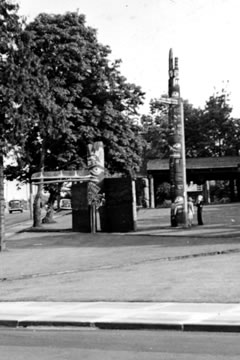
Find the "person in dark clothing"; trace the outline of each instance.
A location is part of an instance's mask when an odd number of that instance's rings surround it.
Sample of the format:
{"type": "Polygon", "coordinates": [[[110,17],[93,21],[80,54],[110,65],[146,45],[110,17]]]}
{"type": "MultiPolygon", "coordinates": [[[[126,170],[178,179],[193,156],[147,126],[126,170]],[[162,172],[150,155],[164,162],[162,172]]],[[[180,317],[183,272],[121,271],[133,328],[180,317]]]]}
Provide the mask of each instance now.
{"type": "Polygon", "coordinates": [[[197,208],[197,215],[198,225],[203,225],[202,215],[203,205],[203,197],[202,195],[198,195],[196,204],[197,208]]]}
{"type": "Polygon", "coordinates": [[[176,227],[179,225],[179,220],[181,219],[183,211],[183,197],[181,196],[177,196],[173,204],[172,203],[171,212],[171,226],[176,227]]]}

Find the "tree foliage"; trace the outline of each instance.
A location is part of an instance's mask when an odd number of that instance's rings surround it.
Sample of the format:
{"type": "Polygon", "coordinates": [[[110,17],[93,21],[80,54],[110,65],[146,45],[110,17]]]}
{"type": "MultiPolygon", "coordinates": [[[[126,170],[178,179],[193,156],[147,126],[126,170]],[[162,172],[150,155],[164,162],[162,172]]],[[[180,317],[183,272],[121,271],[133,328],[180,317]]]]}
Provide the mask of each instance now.
{"type": "MultiPolygon", "coordinates": [[[[240,119],[236,119],[231,116],[232,109],[229,105],[227,92],[223,92],[212,95],[206,102],[204,109],[196,108],[187,101],[184,101],[184,113],[185,133],[186,157],[213,157],[239,155],[240,125],[240,119]]],[[[152,100],[151,105],[151,114],[142,116],[143,132],[148,144],[147,150],[145,153],[146,158],[157,158],[168,157],[168,137],[169,133],[167,113],[166,110],[158,100],[152,100]]]]}
{"type": "Polygon", "coordinates": [[[239,120],[236,120],[231,117],[231,113],[232,109],[229,105],[227,99],[227,95],[223,92],[222,94],[211,96],[207,102],[205,108],[203,119],[206,131],[205,133],[208,139],[209,156],[214,156],[237,155],[236,150],[236,145],[237,145],[235,141],[236,137],[239,139],[239,120]]]}
{"type": "Polygon", "coordinates": [[[32,23],[28,24],[24,32],[24,37],[28,39],[25,43],[27,58],[24,64],[27,68],[25,99],[21,115],[31,119],[26,138],[25,146],[22,150],[21,161],[30,164],[29,171],[33,172],[44,167],[44,170],[74,168],[78,168],[86,163],[86,154],[87,144],[102,140],[105,146],[106,164],[110,172],[115,171],[129,173],[137,170],[141,160],[142,142],[139,131],[133,120],[137,112],[137,107],[142,103],[143,93],[140,88],[133,84],[129,84],[119,71],[120,61],[110,62],[108,58],[110,51],[109,47],[101,45],[97,40],[96,31],[85,25],[85,17],[76,13],[67,13],[63,15],[40,14],[32,23]]]}
{"type": "Polygon", "coordinates": [[[5,246],[4,213],[5,204],[4,203],[4,180],[3,157],[17,142],[21,143],[22,136],[19,130],[19,118],[14,119],[15,112],[17,105],[16,101],[20,98],[18,88],[16,90],[16,86],[19,73],[18,69],[15,66],[13,59],[13,55],[18,47],[22,24],[18,15],[18,6],[15,4],[7,0],[1,0],[0,5],[0,32],[1,36],[0,47],[0,251],[4,250],[5,246]]]}
{"type": "Polygon", "coordinates": [[[18,6],[10,1],[2,0],[0,3],[0,30],[1,34],[0,51],[0,139],[3,153],[6,154],[10,147],[17,143],[16,142],[21,141],[21,135],[19,128],[20,123],[19,118],[15,118],[17,103],[20,97],[19,89],[16,85],[18,81],[20,69],[16,66],[14,59],[14,55],[19,45],[21,29],[22,29],[22,24],[18,15],[18,6]]]}
{"type": "Polygon", "coordinates": [[[238,155],[239,143],[239,139],[240,119],[234,119],[231,115],[232,109],[229,105],[228,100],[228,96],[224,90],[222,93],[215,94],[209,97],[203,110],[199,109],[195,109],[190,105],[186,103],[185,106],[185,117],[186,151],[188,157],[214,157],[234,155],[238,155]]]}
{"type": "MultiPolygon", "coordinates": [[[[85,16],[75,12],[62,15],[41,14],[33,21],[27,25],[21,33],[21,38],[14,54],[14,65],[19,71],[19,83],[15,84],[21,95],[16,101],[21,105],[14,116],[15,120],[20,119],[18,123],[23,135],[23,142],[15,147],[17,165],[8,167],[6,172],[9,177],[28,181],[34,172],[43,170],[70,169],[76,169],[86,166],[87,144],[97,141],[102,141],[104,145],[106,165],[109,172],[122,172],[128,174],[134,174],[139,168],[143,146],[143,142],[139,128],[134,121],[138,106],[142,103],[144,94],[138,85],[128,83],[125,77],[120,74],[120,61],[109,62],[110,48],[98,42],[95,30],[85,25],[85,16]]],[[[39,186],[35,210],[39,207],[41,188],[39,186]]],[[[34,222],[35,226],[39,226],[39,210],[34,222]]]]}
{"type": "Polygon", "coordinates": [[[189,104],[186,100],[184,103],[184,113],[185,135],[186,153],[186,157],[194,157],[203,156],[207,154],[205,147],[207,147],[205,134],[203,131],[202,133],[203,127],[202,121],[203,117],[203,110],[199,108],[194,108],[192,104],[189,104]]]}
{"type": "Polygon", "coordinates": [[[141,121],[143,136],[145,140],[145,150],[144,155],[146,159],[157,158],[165,158],[169,156],[168,138],[170,131],[168,123],[168,112],[166,106],[164,106],[156,99],[152,99],[150,105],[151,113],[148,115],[141,115],[141,121]]]}

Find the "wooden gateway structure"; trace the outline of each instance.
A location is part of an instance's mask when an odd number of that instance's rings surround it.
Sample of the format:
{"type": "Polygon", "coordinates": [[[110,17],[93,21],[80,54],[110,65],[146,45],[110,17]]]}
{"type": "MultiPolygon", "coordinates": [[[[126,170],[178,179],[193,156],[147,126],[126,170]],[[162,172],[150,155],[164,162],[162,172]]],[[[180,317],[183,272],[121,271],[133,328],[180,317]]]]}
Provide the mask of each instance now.
{"type": "Polygon", "coordinates": [[[79,170],[53,171],[39,172],[32,175],[32,183],[36,185],[56,183],[71,183],[72,223],[72,227],[73,231],[82,232],[94,232],[98,231],[111,232],[124,232],[136,230],[136,207],[135,184],[132,179],[123,177],[109,178],[105,178],[104,157],[104,150],[102,142],[96,142],[93,144],[88,145],[88,149],[87,168],[79,170]]]}

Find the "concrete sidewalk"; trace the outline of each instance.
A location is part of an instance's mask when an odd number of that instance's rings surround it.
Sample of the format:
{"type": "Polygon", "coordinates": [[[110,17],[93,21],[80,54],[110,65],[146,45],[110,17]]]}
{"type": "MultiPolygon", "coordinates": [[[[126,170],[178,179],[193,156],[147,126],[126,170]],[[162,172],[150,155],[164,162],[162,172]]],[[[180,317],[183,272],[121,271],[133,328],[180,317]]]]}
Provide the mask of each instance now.
{"type": "Polygon", "coordinates": [[[199,304],[187,303],[151,303],[135,302],[133,303],[119,302],[23,302],[0,302],[0,326],[19,328],[24,327],[87,327],[103,329],[144,329],[194,331],[235,332],[240,332],[240,304],[209,304],[203,303],[199,304]]]}

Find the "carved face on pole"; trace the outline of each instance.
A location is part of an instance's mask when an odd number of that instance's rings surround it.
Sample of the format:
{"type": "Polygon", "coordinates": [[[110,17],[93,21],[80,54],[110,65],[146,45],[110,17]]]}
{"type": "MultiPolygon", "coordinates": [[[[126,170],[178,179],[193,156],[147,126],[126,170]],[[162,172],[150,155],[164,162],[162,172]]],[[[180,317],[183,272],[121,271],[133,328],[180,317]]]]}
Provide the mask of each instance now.
{"type": "Polygon", "coordinates": [[[181,154],[182,146],[180,136],[176,133],[175,132],[169,139],[170,156],[172,156],[174,158],[181,158],[181,154]]]}
{"type": "Polygon", "coordinates": [[[104,151],[102,142],[96,142],[96,143],[88,145],[88,157],[87,159],[88,169],[91,175],[101,178],[104,174],[104,151]]]}
{"type": "Polygon", "coordinates": [[[175,98],[179,98],[180,96],[180,91],[179,86],[176,79],[174,79],[174,82],[172,90],[171,97],[175,98]]]}

